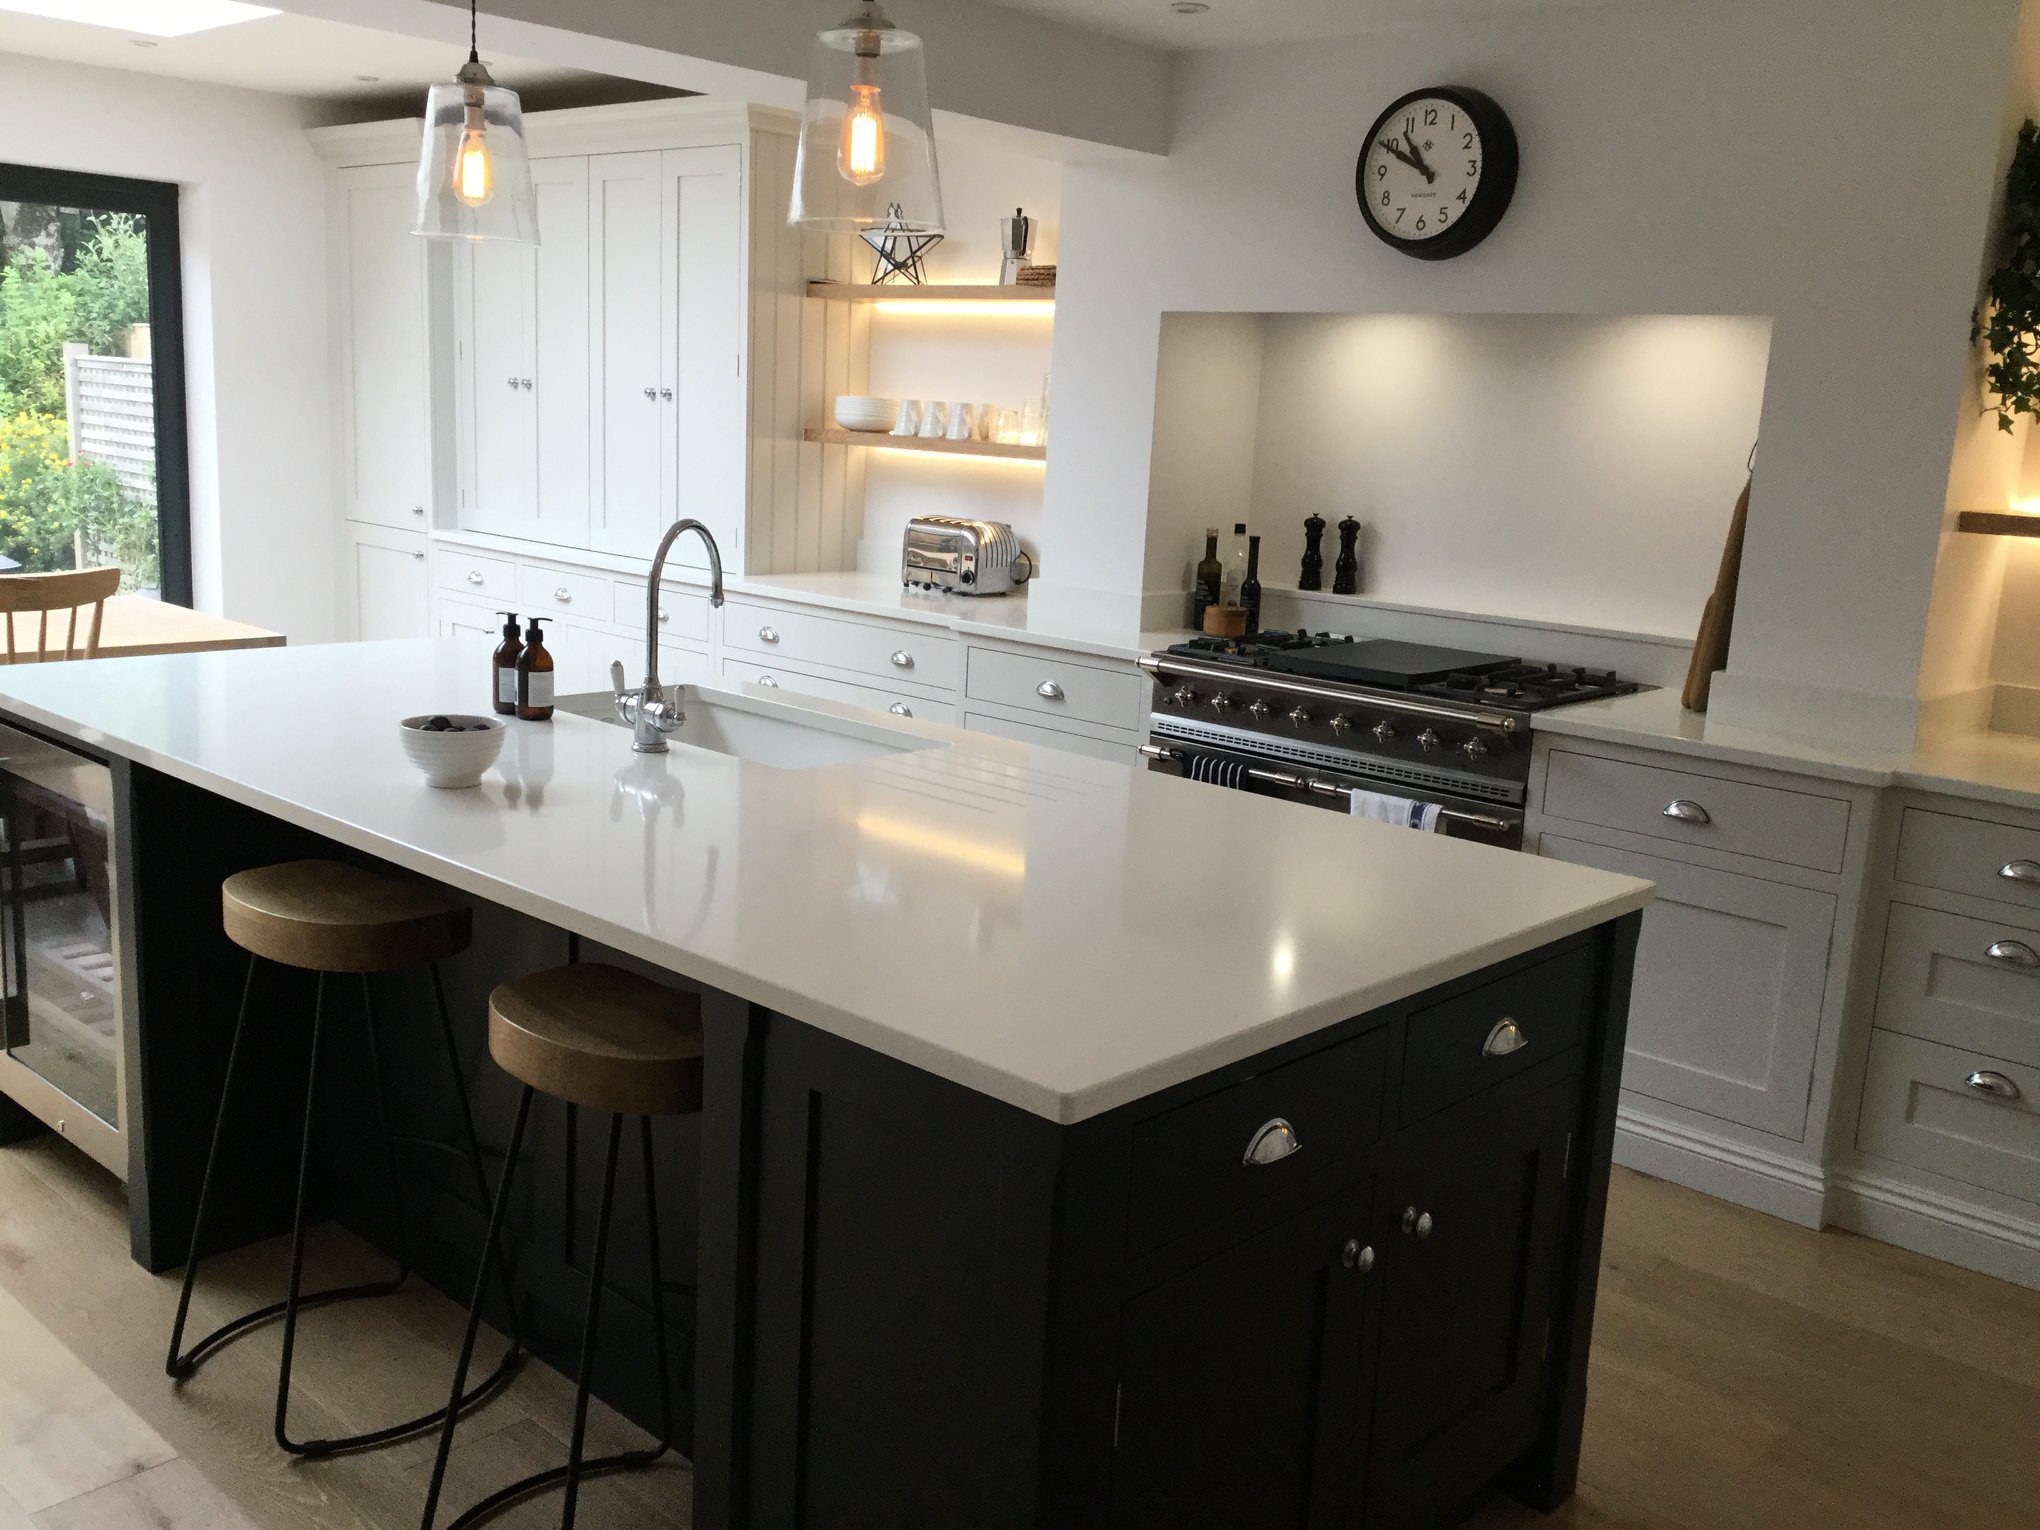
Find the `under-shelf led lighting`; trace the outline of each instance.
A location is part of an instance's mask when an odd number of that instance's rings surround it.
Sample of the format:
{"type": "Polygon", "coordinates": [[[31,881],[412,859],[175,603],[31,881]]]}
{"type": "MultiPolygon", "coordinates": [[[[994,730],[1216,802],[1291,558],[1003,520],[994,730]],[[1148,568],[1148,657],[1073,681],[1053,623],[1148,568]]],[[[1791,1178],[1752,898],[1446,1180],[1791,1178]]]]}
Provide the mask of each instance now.
{"type": "Polygon", "coordinates": [[[73,22],[161,38],[179,37],[276,15],[278,9],[236,0],[0,0],[0,11],[73,22]]]}
{"type": "Polygon", "coordinates": [[[1055,304],[1051,300],[986,298],[962,300],[929,299],[925,300],[895,299],[877,299],[871,306],[883,313],[958,317],[965,316],[1005,317],[1038,315],[1053,318],[1055,304]]]}

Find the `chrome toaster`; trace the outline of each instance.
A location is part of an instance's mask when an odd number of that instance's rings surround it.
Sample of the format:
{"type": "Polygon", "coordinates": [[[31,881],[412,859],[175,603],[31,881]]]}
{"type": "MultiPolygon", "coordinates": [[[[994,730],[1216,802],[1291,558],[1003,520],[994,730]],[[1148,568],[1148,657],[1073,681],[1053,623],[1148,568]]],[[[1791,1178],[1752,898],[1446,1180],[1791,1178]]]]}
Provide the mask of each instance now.
{"type": "Polygon", "coordinates": [[[1021,549],[1012,527],[1006,523],[938,516],[922,516],[909,520],[904,535],[901,580],[906,587],[976,596],[1004,595],[1026,581],[1032,571],[1032,559],[1021,549]]]}

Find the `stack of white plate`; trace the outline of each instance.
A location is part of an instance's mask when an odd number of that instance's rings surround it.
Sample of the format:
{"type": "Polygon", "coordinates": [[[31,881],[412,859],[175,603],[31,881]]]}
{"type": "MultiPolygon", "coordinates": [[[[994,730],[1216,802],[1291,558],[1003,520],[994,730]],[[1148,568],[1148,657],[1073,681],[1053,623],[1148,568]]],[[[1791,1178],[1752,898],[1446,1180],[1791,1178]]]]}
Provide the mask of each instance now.
{"type": "Polygon", "coordinates": [[[897,416],[897,404],[895,400],[879,397],[846,395],[837,397],[834,404],[834,415],[837,422],[843,429],[866,432],[886,432],[891,430],[897,416]]]}

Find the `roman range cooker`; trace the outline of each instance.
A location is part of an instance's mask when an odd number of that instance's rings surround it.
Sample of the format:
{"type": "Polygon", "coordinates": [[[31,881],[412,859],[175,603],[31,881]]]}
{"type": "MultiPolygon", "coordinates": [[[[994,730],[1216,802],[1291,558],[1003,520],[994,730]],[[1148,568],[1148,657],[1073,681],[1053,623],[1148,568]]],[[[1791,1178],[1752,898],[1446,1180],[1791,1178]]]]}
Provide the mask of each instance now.
{"type": "Polygon", "coordinates": [[[1537,710],[1642,690],[1610,671],[1527,662],[1518,658],[1388,640],[1299,632],[1259,632],[1243,638],[1195,638],[1139,660],[1154,682],[1149,742],[1141,749],[1156,768],[1340,811],[1350,811],[1356,787],[1439,807],[1438,832],[1520,849],[1530,760],[1530,715],[1537,710]]]}

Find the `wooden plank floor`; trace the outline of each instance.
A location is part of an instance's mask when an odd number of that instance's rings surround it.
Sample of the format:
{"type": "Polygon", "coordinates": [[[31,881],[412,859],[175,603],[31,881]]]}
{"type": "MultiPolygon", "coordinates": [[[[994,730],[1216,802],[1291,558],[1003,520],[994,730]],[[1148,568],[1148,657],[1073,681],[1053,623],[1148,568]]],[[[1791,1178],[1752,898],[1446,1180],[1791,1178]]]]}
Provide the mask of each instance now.
{"type": "MultiPolygon", "coordinates": [[[[2031,1530],[2040,1498],[2040,1295],[1842,1233],[1817,1234],[1620,1170],[1613,1189],[1580,1496],[1552,1519],[1499,1503],[1475,1518],[1480,1530],[2031,1530]]],[[[177,1283],[139,1271],[126,1257],[124,1212],[114,1183],[60,1143],[47,1139],[0,1152],[0,1530],[413,1530],[430,1449],[426,1441],[321,1464],[287,1462],[269,1439],[274,1334],[233,1346],[181,1389],[165,1380],[161,1361],[177,1283]]],[[[308,1317],[301,1341],[301,1428],[362,1428],[437,1402],[461,1316],[450,1301],[422,1293],[308,1317]]],[[[535,1366],[463,1428],[448,1502],[464,1504],[500,1481],[562,1456],[572,1394],[563,1377],[535,1366]]],[[[591,1483],[579,1522],[588,1529],[687,1525],[690,1482],[683,1462],[648,1475],[591,1483]]],[[[275,1288],[283,1252],[272,1244],[219,1262],[195,1322],[215,1320],[275,1288]]],[[[349,1238],[315,1237],[315,1269],[335,1275],[365,1268],[370,1256],[349,1238]]],[[[557,1499],[538,1499],[498,1522],[512,1527],[556,1524],[557,1499]]],[[[592,1436],[603,1450],[642,1436],[603,1411],[592,1436]]]]}

